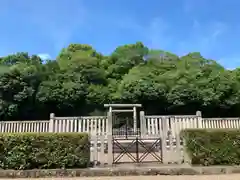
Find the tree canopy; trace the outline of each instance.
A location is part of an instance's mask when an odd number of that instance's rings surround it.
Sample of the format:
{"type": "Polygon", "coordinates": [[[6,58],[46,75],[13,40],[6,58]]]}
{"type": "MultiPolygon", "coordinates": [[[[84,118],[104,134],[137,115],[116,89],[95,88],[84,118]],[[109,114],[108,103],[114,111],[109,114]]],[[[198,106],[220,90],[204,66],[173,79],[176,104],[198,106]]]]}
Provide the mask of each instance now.
{"type": "Polygon", "coordinates": [[[43,62],[40,57],[23,52],[10,55],[0,58],[0,114],[1,120],[8,120],[49,119],[49,114],[53,112],[60,116],[99,114],[103,112],[103,103],[138,103],[143,104],[144,111],[148,114],[194,114],[197,110],[201,110],[204,116],[240,116],[240,69],[228,70],[223,67],[214,60],[205,58],[198,52],[193,52],[181,57],[169,52],[157,49],[150,49],[140,42],[136,43],[117,47],[111,54],[107,56],[97,52],[92,46],[81,44],[71,44],[67,47],[63,48],[55,60],[50,60],[43,62]]]}

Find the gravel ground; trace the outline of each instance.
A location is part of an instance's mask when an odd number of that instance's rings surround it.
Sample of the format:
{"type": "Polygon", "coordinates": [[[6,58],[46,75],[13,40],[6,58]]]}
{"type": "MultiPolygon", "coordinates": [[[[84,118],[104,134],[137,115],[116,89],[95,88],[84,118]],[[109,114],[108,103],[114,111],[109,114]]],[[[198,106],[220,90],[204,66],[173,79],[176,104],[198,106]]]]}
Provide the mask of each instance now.
{"type": "MultiPolygon", "coordinates": [[[[226,175],[226,174],[224,175],[205,175],[187,176],[182,176],[184,175],[178,176],[135,176],[109,177],[88,177],[70,178],[38,178],[38,180],[150,180],[148,179],[155,180],[240,180],[240,174],[232,174],[226,175]]],[[[0,179],[3,180],[10,180],[8,179],[0,179]]],[[[24,179],[26,179],[25,177],[24,179]]]]}

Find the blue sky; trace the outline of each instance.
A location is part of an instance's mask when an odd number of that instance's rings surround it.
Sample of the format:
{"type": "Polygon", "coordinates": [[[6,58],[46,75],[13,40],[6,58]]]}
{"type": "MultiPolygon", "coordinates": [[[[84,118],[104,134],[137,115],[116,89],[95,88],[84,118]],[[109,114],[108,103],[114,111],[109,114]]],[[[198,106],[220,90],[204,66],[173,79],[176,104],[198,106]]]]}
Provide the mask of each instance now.
{"type": "Polygon", "coordinates": [[[240,0],[137,0],[0,0],[0,57],[13,53],[22,51],[49,57],[54,58],[58,55],[59,51],[71,43],[80,43],[89,44],[102,53],[108,54],[112,51],[119,45],[141,41],[151,48],[161,49],[173,52],[179,55],[183,55],[189,52],[196,51],[201,52],[205,57],[214,59],[227,68],[234,68],[240,66],[240,51],[239,47],[240,31],[239,10],[240,4],[240,0]]]}

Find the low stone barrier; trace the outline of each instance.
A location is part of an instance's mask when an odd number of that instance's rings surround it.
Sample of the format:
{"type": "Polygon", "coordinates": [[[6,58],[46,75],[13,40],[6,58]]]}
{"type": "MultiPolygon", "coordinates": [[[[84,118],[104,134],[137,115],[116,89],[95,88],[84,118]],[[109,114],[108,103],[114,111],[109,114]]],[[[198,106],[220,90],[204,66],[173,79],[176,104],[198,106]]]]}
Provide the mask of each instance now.
{"type": "Polygon", "coordinates": [[[240,166],[229,166],[197,167],[174,167],[168,166],[166,167],[130,167],[126,168],[122,167],[100,168],[77,169],[65,169],[43,170],[21,170],[23,171],[17,170],[0,170],[0,178],[34,178],[55,177],[86,177],[109,176],[129,176],[158,175],[202,175],[219,174],[223,174],[240,173],[240,166]]]}

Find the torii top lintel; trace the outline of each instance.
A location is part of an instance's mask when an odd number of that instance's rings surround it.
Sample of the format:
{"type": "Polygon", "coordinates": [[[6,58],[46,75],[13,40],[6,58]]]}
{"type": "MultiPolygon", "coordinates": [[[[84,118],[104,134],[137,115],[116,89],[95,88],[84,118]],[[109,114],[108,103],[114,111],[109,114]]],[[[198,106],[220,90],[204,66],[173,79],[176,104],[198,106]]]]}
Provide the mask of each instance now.
{"type": "Polygon", "coordinates": [[[117,107],[115,108],[120,107],[142,107],[142,105],[140,104],[104,104],[104,107],[117,107]]]}

